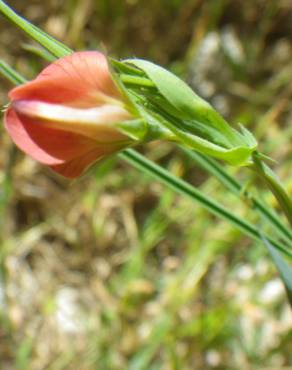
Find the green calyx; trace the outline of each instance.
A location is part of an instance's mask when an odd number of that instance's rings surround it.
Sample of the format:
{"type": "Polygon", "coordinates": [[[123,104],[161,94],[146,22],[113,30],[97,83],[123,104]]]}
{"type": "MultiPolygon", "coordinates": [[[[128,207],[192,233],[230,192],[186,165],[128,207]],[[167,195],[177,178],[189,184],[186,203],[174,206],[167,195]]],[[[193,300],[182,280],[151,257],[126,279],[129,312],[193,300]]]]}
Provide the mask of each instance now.
{"type": "Polygon", "coordinates": [[[241,132],[237,131],[230,126],[211,105],[201,98],[185,83],[175,75],[161,67],[148,61],[139,59],[129,59],[125,61],[114,63],[115,68],[119,71],[121,80],[124,82],[128,89],[135,91],[134,98],[136,106],[140,106],[139,112],[147,122],[150,116],[152,117],[152,122],[164,129],[165,138],[175,141],[200,152],[223,160],[233,165],[249,165],[251,162],[251,156],[257,147],[257,142],[251,133],[243,127],[241,127],[241,132]],[[147,111],[147,117],[144,115],[147,111]]]}

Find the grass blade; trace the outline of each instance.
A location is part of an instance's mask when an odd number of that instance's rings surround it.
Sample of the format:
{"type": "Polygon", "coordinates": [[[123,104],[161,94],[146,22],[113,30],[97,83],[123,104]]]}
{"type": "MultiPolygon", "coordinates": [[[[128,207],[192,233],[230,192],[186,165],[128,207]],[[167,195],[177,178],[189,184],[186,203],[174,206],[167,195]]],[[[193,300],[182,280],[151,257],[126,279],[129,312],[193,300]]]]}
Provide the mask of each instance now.
{"type": "Polygon", "coordinates": [[[57,40],[47,34],[35,26],[12,10],[4,1],[0,0],[0,11],[5,17],[24,31],[29,36],[51,52],[54,56],[58,58],[72,53],[72,50],[57,40]]]}
{"type": "Polygon", "coordinates": [[[56,58],[53,54],[48,51],[48,50],[41,47],[29,44],[22,44],[23,49],[45,60],[49,62],[53,62],[56,58]]]}
{"type": "Polygon", "coordinates": [[[1,60],[0,61],[0,73],[13,84],[16,85],[24,83],[26,80],[16,71],[9,66],[5,61],[1,60]]]}
{"type": "Polygon", "coordinates": [[[268,250],[279,272],[281,278],[285,287],[286,291],[291,306],[292,308],[292,269],[291,265],[288,265],[287,263],[274,247],[270,244],[268,240],[267,240],[263,237],[262,239],[268,250]]]}

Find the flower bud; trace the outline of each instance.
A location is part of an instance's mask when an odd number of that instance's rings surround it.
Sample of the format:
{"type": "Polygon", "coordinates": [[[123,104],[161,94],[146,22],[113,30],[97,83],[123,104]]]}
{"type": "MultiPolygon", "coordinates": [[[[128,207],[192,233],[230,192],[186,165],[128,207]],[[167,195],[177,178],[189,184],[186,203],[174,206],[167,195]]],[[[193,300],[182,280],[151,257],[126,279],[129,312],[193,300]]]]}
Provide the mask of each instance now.
{"type": "Polygon", "coordinates": [[[58,60],[44,69],[36,79],[12,90],[9,95],[11,103],[5,114],[5,126],[12,139],[19,148],[36,160],[51,167],[55,171],[69,178],[74,178],[82,174],[89,165],[102,158],[135,143],[135,139],[124,132],[118,127],[121,123],[136,120],[135,114],[113,80],[105,56],[98,52],[90,52],[78,52],[58,60]]]}

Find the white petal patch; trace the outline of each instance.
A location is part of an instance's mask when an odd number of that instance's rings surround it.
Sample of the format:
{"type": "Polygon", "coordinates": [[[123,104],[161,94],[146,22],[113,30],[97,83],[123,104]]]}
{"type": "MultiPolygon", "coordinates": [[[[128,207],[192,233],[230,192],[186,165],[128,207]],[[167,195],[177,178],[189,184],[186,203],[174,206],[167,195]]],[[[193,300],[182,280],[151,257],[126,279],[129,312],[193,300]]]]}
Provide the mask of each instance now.
{"type": "Polygon", "coordinates": [[[114,124],[120,122],[133,118],[127,110],[120,106],[107,104],[99,107],[81,109],[58,104],[44,103],[44,102],[28,100],[17,100],[12,103],[13,109],[20,115],[37,120],[39,124],[43,124],[47,127],[74,132],[87,136],[104,140],[116,133],[117,138],[113,137],[110,141],[123,140],[124,136],[114,127],[114,124]]]}
{"type": "Polygon", "coordinates": [[[87,124],[105,124],[123,121],[131,118],[130,114],[122,107],[114,105],[104,105],[100,107],[82,109],[69,107],[63,105],[46,103],[35,101],[20,100],[13,102],[13,108],[20,113],[33,118],[38,118],[66,123],[77,122],[87,124]]]}

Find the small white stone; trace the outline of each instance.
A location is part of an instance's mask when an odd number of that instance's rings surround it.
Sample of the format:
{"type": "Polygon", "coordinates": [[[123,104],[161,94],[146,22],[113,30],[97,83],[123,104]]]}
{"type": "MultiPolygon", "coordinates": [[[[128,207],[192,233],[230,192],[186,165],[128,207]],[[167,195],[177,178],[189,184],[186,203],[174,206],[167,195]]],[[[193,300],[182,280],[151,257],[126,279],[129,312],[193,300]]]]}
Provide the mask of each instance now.
{"type": "Polygon", "coordinates": [[[242,265],[240,265],[237,270],[237,277],[241,280],[249,280],[254,276],[254,272],[251,266],[246,264],[242,265]]]}
{"type": "Polygon", "coordinates": [[[219,365],[221,361],[220,353],[218,351],[214,350],[208,350],[206,354],[206,361],[210,366],[214,367],[219,365]]]}
{"type": "Polygon", "coordinates": [[[57,305],[56,313],[56,320],[61,330],[67,333],[77,333],[82,331],[82,324],[80,318],[80,310],[78,306],[77,300],[78,294],[74,289],[68,287],[64,287],[59,290],[56,295],[56,307],[57,305]]]}
{"type": "Polygon", "coordinates": [[[276,279],[269,281],[264,287],[259,294],[259,299],[261,302],[266,304],[275,302],[276,301],[284,295],[284,288],[283,284],[280,279],[276,278],[276,279]]]}

